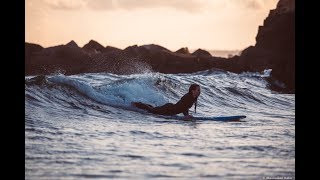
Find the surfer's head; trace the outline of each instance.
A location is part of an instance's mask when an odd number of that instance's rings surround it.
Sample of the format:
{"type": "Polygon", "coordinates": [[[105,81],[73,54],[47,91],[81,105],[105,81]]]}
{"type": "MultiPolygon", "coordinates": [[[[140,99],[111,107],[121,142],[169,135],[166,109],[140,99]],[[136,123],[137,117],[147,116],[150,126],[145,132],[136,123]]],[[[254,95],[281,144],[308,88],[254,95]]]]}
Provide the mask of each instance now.
{"type": "Polygon", "coordinates": [[[191,94],[194,98],[198,98],[198,97],[200,94],[200,86],[197,84],[191,84],[189,88],[189,94],[191,94]]]}

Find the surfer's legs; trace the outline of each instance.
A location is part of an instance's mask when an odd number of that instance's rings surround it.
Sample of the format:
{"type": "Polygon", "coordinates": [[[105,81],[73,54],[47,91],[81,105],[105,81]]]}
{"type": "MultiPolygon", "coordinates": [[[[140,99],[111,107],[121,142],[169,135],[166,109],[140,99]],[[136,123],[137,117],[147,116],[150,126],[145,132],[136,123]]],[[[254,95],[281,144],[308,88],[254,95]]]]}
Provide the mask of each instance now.
{"type": "Polygon", "coordinates": [[[142,109],[146,110],[150,112],[154,107],[151,105],[139,102],[132,102],[132,105],[140,109],[142,109]]]}
{"type": "Polygon", "coordinates": [[[173,111],[174,104],[170,103],[168,103],[162,106],[154,107],[151,105],[139,102],[132,102],[131,104],[136,107],[140,109],[146,110],[151,113],[163,115],[173,115],[172,111],[173,111]]]}
{"type": "Polygon", "coordinates": [[[172,115],[172,113],[171,113],[173,109],[174,104],[170,103],[168,103],[162,106],[156,107],[155,106],[152,110],[152,112],[157,114],[166,115],[172,115]]]}

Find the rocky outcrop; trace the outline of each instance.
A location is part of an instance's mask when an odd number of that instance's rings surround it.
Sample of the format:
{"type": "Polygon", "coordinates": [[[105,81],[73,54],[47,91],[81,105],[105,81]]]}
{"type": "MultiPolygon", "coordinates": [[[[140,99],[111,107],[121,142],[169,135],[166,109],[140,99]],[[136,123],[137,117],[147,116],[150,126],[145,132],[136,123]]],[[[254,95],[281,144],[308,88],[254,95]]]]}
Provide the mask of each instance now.
{"type": "Polygon", "coordinates": [[[105,49],[102,45],[97,42],[93,40],[90,40],[89,42],[82,47],[82,49],[86,51],[86,52],[93,53],[98,53],[104,51],[105,49]]]}
{"type": "Polygon", "coordinates": [[[190,54],[189,49],[187,47],[184,47],[180,48],[180,49],[176,51],[176,53],[185,54],[190,54]]]}
{"type": "Polygon", "coordinates": [[[25,43],[25,59],[30,58],[30,56],[32,56],[39,52],[43,49],[43,47],[39,45],[31,43],[25,43]]]}
{"type": "Polygon", "coordinates": [[[243,50],[240,57],[234,57],[230,59],[237,59],[236,64],[241,67],[239,71],[262,71],[265,69],[272,69],[271,75],[268,80],[271,88],[288,93],[295,93],[295,0],[280,0],[277,5],[276,9],[270,11],[269,15],[264,21],[263,26],[259,27],[255,46],[251,46],[243,50]]]}
{"type": "Polygon", "coordinates": [[[191,54],[198,57],[211,57],[212,55],[207,51],[200,49],[198,49],[191,54]]]}
{"type": "Polygon", "coordinates": [[[154,52],[152,53],[157,52],[163,52],[161,51],[172,52],[166,48],[163,47],[159,45],[153,44],[148,44],[146,45],[145,45],[140,46],[146,49],[150,51],[148,52],[154,52]]]}
{"type": "Polygon", "coordinates": [[[102,51],[105,53],[111,52],[118,51],[118,52],[122,50],[121,49],[111,46],[106,46],[104,50],[102,51]]]}
{"type": "Polygon", "coordinates": [[[88,66],[90,61],[90,57],[77,46],[73,43],[69,43],[65,45],[60,45],[39,50],[35,51],[31,51],[34,53],[27,52],[28,49],[34,49],[34,45],[29,43],[25,43],[25,50],[26,48],[25,57],[25,75],[48,74],[55,73],[59,72],[69,74],[74,74],[82,72],[88,66]]]}
{"type": "Polygon", "coordinates": [[[70,40],[70,42],[65,45],[72,48],[79,48],[79,47],[76,42],[72,40],[71,42],[70,40]]]}

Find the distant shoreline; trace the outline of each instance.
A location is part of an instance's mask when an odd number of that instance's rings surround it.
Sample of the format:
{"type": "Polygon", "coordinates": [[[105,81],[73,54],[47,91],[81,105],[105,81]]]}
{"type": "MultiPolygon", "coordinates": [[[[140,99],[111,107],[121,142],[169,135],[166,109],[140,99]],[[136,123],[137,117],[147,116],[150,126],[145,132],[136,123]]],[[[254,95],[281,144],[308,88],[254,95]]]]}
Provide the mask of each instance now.
{"type": "Polygon", "coordinates": [[[240,55],[240,54],[242,50],[208,50],[208,51],[211,55],[215,57],[219,57],[228,58],[236,55],[240,55]]]}

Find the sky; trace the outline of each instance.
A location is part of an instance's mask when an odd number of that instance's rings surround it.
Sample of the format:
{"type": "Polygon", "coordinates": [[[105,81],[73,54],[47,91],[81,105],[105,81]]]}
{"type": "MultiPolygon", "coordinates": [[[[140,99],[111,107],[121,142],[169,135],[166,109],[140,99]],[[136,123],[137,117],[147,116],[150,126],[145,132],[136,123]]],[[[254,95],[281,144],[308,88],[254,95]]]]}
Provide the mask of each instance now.
{"type": "Polygon", "coordinates": [[[156,44],[164,47],[172,51],[176,51],[182,47],[188,47],[189,49],[222,50],[242,50],[251,45],[255,45],[255,38],[258,31],[258,27],[263,25],[263,21],[268,15],[270,10],[275,8],[279,0],[25,0],[25,42],[34,43],[38,44],[44,47],[49,47],[68,43],[73,39],[81,48],[92,39],[104,46],[111,46],[123,49],[129,46],[136,45],[156,44]]]}

